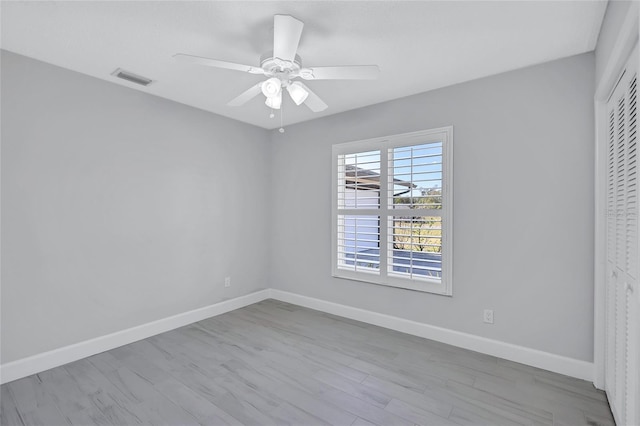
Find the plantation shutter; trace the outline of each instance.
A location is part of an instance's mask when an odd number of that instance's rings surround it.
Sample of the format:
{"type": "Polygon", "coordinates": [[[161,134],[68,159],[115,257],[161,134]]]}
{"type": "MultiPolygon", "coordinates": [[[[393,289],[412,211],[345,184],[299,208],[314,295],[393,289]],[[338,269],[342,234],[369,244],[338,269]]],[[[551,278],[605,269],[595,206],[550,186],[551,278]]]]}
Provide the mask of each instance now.
{"type": "Polygon", "coordinates": [[[390,240],[392,254],[389,258],[389,272],[406,274],[410,277],[428,277],[441,278],[442,270],[442,258],[440,254],[442,245],[442,184],[443,156],[442,143],[432,143],[419,145],[390,148],[388,153],[390,161],[389,185],[389,204],[393,210],[390,233],[390,240]]]}
{"type": "Polygon", "coordinates": [[[338,268],[355,272],[362,272],[374,275],[380,275],[380,218],[379,213],[381,194],[381,150],[373,150],[340,155],[337,160],[337,207],[338,211],[337,222],[337,256],[338,268]]]}
{"type": "Polygon", "coordinates": [[[452,151],[452,128],[448,127],[369,140],[334,145],[332,150],[334,171],[332,207],[333,211],[332,276],[415,290],[451,295],[451,273],[452,151]]]}

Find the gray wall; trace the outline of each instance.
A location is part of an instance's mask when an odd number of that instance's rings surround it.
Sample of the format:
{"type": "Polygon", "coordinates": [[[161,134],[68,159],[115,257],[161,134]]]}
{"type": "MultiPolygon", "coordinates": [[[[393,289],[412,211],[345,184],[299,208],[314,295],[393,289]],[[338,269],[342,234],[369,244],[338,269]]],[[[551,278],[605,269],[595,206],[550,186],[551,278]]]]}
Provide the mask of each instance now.
{"type": "Polygon", "coordinates": [[[10,53],[2,52],[2,302],[1,325],[3,363],[172,315],[270,286],[281,289],[589,361],[592,357],[593,93],[594,59],[591,53],[495,76],[288,127],[285,134],[267,131],[10,53]],[[455,193],[454,240],[454,297],[444,297],[332,278],[330,258],[331,144],[443,126],[454,124],[455,193]],[[495,325],[482,324],[482,309],[495,309],[495,325]],[[232,275],[233,287],[224,290],[223,277],[232,275]]]}
{"type": "Polygon", "coordinates": [[[594,54],[585,54],[287,127],[285,134],[272,132],[271,168],[272,172],[271,285],[275,288],[473,334],[591,362],[593,353],[593,130],[594,54]],[[331,277],[331,144],[432,128],[454,125],[454,267],[453,298],[339,279],[331,277]],[[495,309],[495,325],[482,324],[482,309],[495,309]]]}
{"type": "Polygon", "coordinates": [[[596,83],[599,82],[604,70],[607,65],[620,29],[625,19],[631,5],[631,1],[612,0],[608,2],[604,19],[601,28],[595,52],[595,70],[596,68],[595,79],[596,83]]]}
{"type": "Polygon", "coordinates": [[[7,52],[1,52],[2,116],[2,302],[1,309],[2,363],[7,362],[176,314],[267,287],[267,217],[264,206],[269,203],[267,131],[7,52]],[[232,287],[225,289],[222,284],[226,275],[232,276],[232,287]]]}

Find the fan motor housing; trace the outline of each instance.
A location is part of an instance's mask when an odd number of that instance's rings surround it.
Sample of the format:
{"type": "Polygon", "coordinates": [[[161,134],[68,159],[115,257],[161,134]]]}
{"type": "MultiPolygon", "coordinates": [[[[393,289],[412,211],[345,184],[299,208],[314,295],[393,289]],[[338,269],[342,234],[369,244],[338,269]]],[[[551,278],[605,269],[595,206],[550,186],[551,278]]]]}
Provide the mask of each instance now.
{"type": "Polygon", "coordinates": [[[298,72],[301,68],[301,64],[302,62],[300,56],[296,54],[293,61],[285,61],[274,57],[272,50],[262,55],[260,59],[261,67],[265,71],[272,74],[289,73],[293,73],[298,72]]]}

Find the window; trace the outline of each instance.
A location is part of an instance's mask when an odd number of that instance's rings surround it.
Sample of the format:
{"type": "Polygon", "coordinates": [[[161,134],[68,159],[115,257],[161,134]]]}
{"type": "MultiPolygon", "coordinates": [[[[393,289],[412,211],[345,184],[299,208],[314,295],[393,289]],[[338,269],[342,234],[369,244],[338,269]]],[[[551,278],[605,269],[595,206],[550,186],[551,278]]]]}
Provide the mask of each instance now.
{"type": "Polygon", "coordinates": [[[452,127],[443,128],[361,141],[333,145],[333,247],[332,256],[333,276],[414,290],[452,295],[452,133],[452,127]]]}

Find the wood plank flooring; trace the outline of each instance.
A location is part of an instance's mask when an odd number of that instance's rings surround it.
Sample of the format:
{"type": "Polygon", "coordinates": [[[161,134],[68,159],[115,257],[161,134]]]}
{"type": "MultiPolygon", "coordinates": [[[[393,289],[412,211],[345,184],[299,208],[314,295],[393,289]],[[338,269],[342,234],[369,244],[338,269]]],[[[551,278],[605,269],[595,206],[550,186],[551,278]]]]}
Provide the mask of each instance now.
{"type": "Polygon", "coordinates": [[[267,300],[247,307],[6,384],[1,387],[1,425],[127,425],[144,424],[165,425],[334,425],[614,425],[605,395],[587,382],[405,334],[272,300],[267,300]]]}

